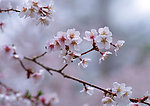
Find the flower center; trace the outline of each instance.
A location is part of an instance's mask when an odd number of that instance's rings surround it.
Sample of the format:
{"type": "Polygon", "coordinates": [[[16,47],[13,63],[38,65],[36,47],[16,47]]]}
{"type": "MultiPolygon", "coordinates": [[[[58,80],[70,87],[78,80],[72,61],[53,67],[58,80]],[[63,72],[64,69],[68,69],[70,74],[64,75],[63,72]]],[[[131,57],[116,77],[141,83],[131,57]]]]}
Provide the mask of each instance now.
{"type": "Polygon", "coordinates": [[[72,39],[76,36],[73,34],[74,33],[70,34],[70,38],[72,39]]]}
{"type": "Polygon", "coordinates": [[[100,34],[102,35],[106,35],[108,34],[104,31],[100,34]]]}
{"type": "Polygon", "coordinates": [[[101,42],[103,42],[105,44],[107,42],[106,38],[102,38],[101,42]]]}

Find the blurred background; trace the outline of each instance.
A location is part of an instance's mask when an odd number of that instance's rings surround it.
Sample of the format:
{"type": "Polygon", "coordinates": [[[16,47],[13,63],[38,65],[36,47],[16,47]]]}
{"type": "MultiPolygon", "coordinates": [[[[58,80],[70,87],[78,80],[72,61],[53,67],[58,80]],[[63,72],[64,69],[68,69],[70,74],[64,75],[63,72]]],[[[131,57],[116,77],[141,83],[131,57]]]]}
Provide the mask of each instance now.
{"type": "MultiPolygon", "coordinates": [[[[92,59],[92,61],[86,69],[82,69],[76,65],[78,61],[69,65],[64,71],[64,72],[68,74],[84,80],[97,85],[104,88],[111,88],[113,83],[113,82],[126,83],[127,86],[133,87],[133,97],[139,97],[143,96],[146,91],[150,91],[150,34],[150,0],[54,0],[54,8],[55,12],[54,21],[50,23],[50,25],[45,27],[45,26],[36,25],[31,22],[34,20],[19,18],[18,13],[0,13],[0,21],[4,22],[5,24],[3,31],[0,31],[0,45],[11,44],[15,44],[20,54],[27,56],[31,56],[38,55],[43,53],[46,42],[52,38],[56,35],[58,31],[66,31],[70,28],[74,28],[81,32],[81,37],[83,37],[85,31],[93,29],[97,29],[101,27],[108,26],[113,34],[113,38],[116,39],[125,40],[125,44],[119,52],[118,56],[112,55],[105,61],[100,64],[98,62],[100,56],[98,53],[92,52],[84,56],[92,59]]],[[[103,95],[102,93],[96,90],[95,91],[94,95],[90,96],[80,92],[82,89],[82,85],[73,81],[66,79],[62,78],[62,76],[55,74],[52,76],[45,72],[45,78],[40,82],[36,83],[30,80],[31,79],[27,80],[25,74],[24,70],[19,65],[13,66],[12,64],[9,68],[7,65],[0,68],[0,72],[4,74],[0,79],[2,81],[8,85],[12,88],[24,92],[28,89],[34,94],[40,89],[44,92],[50,94],[54,92],[58,95],[60,102],[55,106],[82,106],[87,103],[90,106],[102,106],[101,100],[103,95]]],[[[62,61],[58,58],[58,54],[49,54],[39,60],[48,66],[58,69],[62,67],[63,65],[62,61]]],[[[81,52],[86,50],[91,47],[88,42],[84,41],[81,45],[81,52]]],[[[28,67],[32,67],[35,71],[41,69],[41,67],[39,67],[34,64],[24,61],[28,67]]],[[[126,106],[123,101],[121,106],[126,106]]],[[[44,2],[46,0],[40,0],[44,2]]]]}

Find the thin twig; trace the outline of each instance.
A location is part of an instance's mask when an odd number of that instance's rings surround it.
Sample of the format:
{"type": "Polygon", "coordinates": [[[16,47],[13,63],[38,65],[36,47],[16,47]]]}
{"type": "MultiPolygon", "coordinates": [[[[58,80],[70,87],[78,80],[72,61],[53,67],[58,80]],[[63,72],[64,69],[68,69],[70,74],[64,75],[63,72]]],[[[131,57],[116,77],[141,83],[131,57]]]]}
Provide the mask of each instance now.
{"type": "Polygon", "coordinates": [[[47,52],[44,52],[44,53],[38,56],[34,56],[33,60],[34,59],[35,60],[39,58],[44,56],[47,52]]]}
{"type": "Polygon", "coordinates": [[[16,12],[20,12],[22,11],[18,10],[11,8],[13,9],[0,9],[0,13],[3,12],[8,12],[12,11],[16,12]]]}

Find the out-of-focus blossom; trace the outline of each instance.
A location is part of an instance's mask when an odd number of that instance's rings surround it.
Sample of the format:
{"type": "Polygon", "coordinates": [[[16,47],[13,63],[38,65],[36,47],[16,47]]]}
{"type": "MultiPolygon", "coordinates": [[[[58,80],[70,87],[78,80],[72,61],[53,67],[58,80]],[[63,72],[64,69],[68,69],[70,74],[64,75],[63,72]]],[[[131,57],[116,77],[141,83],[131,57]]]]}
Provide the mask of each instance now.
{"type": "Polygon", "coordinates": [[[59,99],[57,95],[58,94],[53,93],[55,94],[48,95],[50,96],[46,95],[43,95],[39,97],[40,100],[43,104],[50,105],[59,103],[59,99]]]}
{"type": "Polygon", "coordinates": [[[131,97],[132,93],[132,87],[125,87],[124,91],[123,92],[123,96],[131,97]]]}
{"type": "Polygon", "coordinates": [[[38,23],[45,24],[43,25],[48,25],[50,21],[52,21],[53,14],[54,12],[53,8],[53,4],[51,4],[48,6],[40,6],[42,5],[38,2],[32,1],[33,2],[29,1],[28,3],[28,7],[23,7],[20,13],[19,12],[19,16],[22,18],[23,17],[28,18],[26,17],[34,18],[38,20],[38,23]]]}
{"type": "Polygon", "coordinates": [[[0,22],[0,30],[3,31],[3,29],[4,23],[2,22],[0,22]]]}
{"type": "Polygon", "coordinates": [[[84,92],[90,95],[93,95],[94,93],[94,88],[89,86],[88,87],[84,87],[83,90],[79,91],[82,92],[84,92]]]}
{"type": "Polygon", "coordinates": [[[36,81],[39,81],[43,79],[44,77],[44,70],[40,69],[42,70],[39,70],[39,72],[36,72],[30,76],[36,81]]]}
{"type": "Polygon", "coordinates": [[[22,60],[23,58],[24,57],[16,52],[16,47],[13,45],[6,45],[2,47],[0,53],[1,51],[0,55],[1,53],[1,56],[6,56],[6,54],[8,58],[18,59],[22,60]]]}
{"type": "Polygon", "coordinates": [[[59,99],[56,93],[53,93],[50,97],[50,102],[53,104],[55,104],[59,103],[59,99]]]}
{"type": "Polygon", "coordinates": [[[107,52],[103,53],[99,60],[99,62],[100,64],[103,59],[103,61],[109,56],[107,55],[111,55],[113,53],[109,51],[105,51],[107,52]]]}
{"type": "Polygon", "coordinates": [[[90,106],[87,104],[83,104],[83,106],[90,106]]]}
{"type": "Polygon", "coordinates": [[[115,102],[112,98],[108,97],[104,97],[102,100],[103,106],[115,106],[115,102]]]}
{"type": "Polygon", "coordinates": [[[124,40],[118,40],[116,44],[115,45],[115,49],[114,49],[116,57],[117,55],[117,51],[120,50],[120,49],[123,45],[125,42],[124,40]]]}
{"type": "Polygon", "coordinates": [[[93,39],[94,41],[97,35],[98,34],[96,29],[91,29],[91,33],[90,31],[85,31],[85,37],[83,37],[84,39],[88,41],[93,42],[93,39]]]}
{"type": "Polygon", "coordinates": [[[91,60],[90,58],[85,58],[81,59],[81,60],[78,64],[78,65],[84,67],[82,68],[86,68],[88,65],[88,61],[92,61],[91,60]]]}

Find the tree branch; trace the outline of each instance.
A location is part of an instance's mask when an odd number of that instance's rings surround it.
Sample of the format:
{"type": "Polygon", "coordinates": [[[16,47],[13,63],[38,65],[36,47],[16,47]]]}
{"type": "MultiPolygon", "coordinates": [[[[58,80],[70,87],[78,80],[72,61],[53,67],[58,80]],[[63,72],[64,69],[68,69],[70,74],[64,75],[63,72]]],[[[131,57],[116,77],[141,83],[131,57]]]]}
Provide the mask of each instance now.
{"type": "Polygon", "coordinates": [[[0,9],[0,13],[3,12],[10,12],[11,11],[16,12],[20,12],[22,11],[18,10],[11,8],[13,9],[0,9]]]}
{"type": "Polygon", "coordinates": [[[93,87],[106,93],[113,94],[111,95],[115,96],[117,95],[109,91],[97,86],[84,81],[71,76],[67,75],[66,74],[62,72],[68,65],[69,64],[64,65],[62,68],[57,70],[57,69],[50,68],[46,66],[45,66],[42,64],[33,59],[26,57],[23,58],[30,61],[31,61],[42,67],[49,72],[52,71],[59,73],[61,75],[65,78],[73,80],[83,84],[86,85],[93,87]]]}

